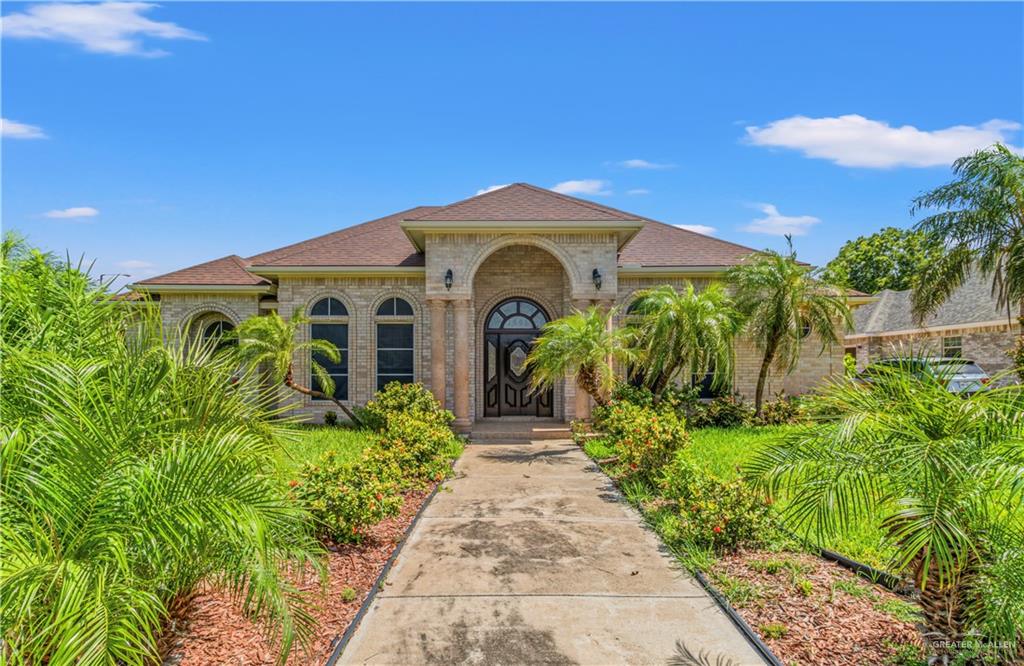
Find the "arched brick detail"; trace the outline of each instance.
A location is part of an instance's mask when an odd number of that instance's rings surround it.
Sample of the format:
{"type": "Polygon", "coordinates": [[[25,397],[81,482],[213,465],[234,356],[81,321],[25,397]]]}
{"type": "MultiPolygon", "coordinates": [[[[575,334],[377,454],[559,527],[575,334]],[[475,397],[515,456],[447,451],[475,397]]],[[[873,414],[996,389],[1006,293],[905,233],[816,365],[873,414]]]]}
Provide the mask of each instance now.
{"type": "Polygon", "coordinates": [[[368,317],[372,318],[376,317],[376,313],[378,308],[382,303],[390,298],[396,297],[400,297],[408,302],[413,310],[413,315],[418,321],[422,315],[423,309],[421,302],[422,294],[418,295],[407,289],[402,287],[394,287],[390,286],[382,289],[380,294],[371,302],[367,315],[368,317]]]}
{"type": "Polygon", "coordinates": [[[201,303],[186,310],[180,318],[178,326],[181,331],[187,331],[195,320],[200,317],[210,314],[215,314],[223,316],[236,326],[240,324],[242,319],[234,309],[216,301],[201,303]]]}
{"type": "Polygon", "coordinates": [[[561,265],[569,282],[570,290],[574,293],[580,290],[581,281],[578,269],[573,259],[562,246],[549,239],[531,235],[510,235],[496,238],[479,249],[467,268],[465,282],[466,286],[471,290],[478,271],[485,261],[494,253],[507,247],[521,245],[536,247],[545,251],[552,255],[561,265]]]}
{"type": "Polygon", "coordinates": [[[325,288],[314,293],[306,302],[303,307],[303,312],[306,316],[310,316],[313,306],[322,299],[330,297],[341,301],[348,313],[350,320],[354,315],[356,311],[353,301],[343,290],[335,288],[325,288]]]}

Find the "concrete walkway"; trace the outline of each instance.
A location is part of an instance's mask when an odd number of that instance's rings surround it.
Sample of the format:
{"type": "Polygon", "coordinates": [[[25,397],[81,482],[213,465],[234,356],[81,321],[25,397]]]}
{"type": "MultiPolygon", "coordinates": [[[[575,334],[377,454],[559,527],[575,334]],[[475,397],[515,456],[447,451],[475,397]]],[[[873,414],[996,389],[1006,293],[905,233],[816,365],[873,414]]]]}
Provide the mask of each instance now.
{"type": "Polygon", "coordinates": [[[600,470],[569,440],[518,445],[470,445],[456,466],[456,476],[437,494],[418,522],[384,585],[342,655],[341,664],[666,664],[679,655],[677,641],[684,643],[694,655],[706,651],[712,664],[719,655],[736,665],[764,663],[718,606],[686,572],[680,569],[600,470]]]}

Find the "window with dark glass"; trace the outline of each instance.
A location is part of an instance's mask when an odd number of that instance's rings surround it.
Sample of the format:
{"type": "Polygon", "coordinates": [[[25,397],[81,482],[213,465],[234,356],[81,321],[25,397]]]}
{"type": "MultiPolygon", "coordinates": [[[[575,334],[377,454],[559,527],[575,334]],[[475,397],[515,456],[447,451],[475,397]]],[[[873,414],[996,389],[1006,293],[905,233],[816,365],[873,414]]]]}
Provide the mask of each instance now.
{"type": "Polygon", "coordinates": [[[948,358],[958,358],[962,357],[962,336],[945,336],[942,340],[943,357],[948,358]]]}
{"type": "MultiPolygon", "coordinates": [[[[334,298],[324,298],[314,304],[310,312],[311,322],[310,331],[311,339],[325,340],[333,344],[341,354],[341,360],[337,364],[321,354],[313,354],[312,359],[324,368],[335,384],[333,396],[340,400],[348,400],[348,312],[341,300],[334,298]]],[[[310,386],[317,391],[323,391],[320,382],[310,368],[310,386]]]]}
{"type": "Polygon", "coordinates": [[[378,391],[392,381],[408,383],[414,382],[414,336],[413,309],[408,302],[400,298],[388,298],[377,309],[376,337],[377,373],[376,382],[378,391]]]}
{"type": "Polygon", "coordinates": [[[220,350],[226,347],[237,344],[237,340],[230,336],[224,336],[235,329],[234,325],[230,322],[222,320],[218,320],[208,324],[202,329],[202,339],[204,343],[209,343],[214,345],[216,350],[220,350]]]}

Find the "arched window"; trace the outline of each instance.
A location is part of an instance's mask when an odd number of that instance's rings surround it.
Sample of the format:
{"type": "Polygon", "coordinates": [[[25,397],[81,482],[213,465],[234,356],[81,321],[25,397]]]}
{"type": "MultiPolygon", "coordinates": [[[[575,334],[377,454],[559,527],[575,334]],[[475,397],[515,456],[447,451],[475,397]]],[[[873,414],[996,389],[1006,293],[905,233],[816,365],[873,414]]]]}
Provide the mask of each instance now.
{"type": "MultiPolygon", "coordinates": [[[[326,369],[335,384],[334,397],[340,400],[348,400],[348,370],[349,366],[348,339],[348,312],[344,304],[337,298],[329,297],[317,301],[310,310],[311,323],[310,328],[311,339],[329,340],[341,353],[340,363],[333,363],[323,355],[315,354],[311,357],[326,369]]],[[[310,369],[310,384],[314,390],[321,391],[320,383],[310,369]]]]}
{"type": "Polygon", "coordinates": [[[237,344],[237,340],[231,336],[225,337],[225,334],[234,330],[235,326],[231,322],[224,320],[216,320],[211,323],[205,324],[201,332],[201,336],[204,343],[214,344],[216,351],[237,344]]]}
{"type": "Polygon", "coordinates": [[[488,319],[486,326],[487,330],[501,330],[505,329],[524,330],[539,330],[548,322],[547,317],[543,311],[531,302],[524,299],[510,299],[495,309],[488,319]]]}
{"type": "Polygon", "coordinates": [[[393,297],[381,302],[376,312],[376,384],[378,391],[390,382],[397,381],[404,383],[414,382],[414,312],[410,304],[402,298],[393,297]]]}

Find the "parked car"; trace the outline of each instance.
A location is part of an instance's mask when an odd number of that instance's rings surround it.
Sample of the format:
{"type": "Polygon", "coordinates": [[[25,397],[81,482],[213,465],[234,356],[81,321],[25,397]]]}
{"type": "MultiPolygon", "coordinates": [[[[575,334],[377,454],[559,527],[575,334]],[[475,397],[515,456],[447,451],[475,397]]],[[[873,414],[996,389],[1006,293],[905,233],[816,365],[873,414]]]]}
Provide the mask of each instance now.
{"type": "Polygon", "coordinates": [[[859,374],[857,380],[869,383],[878,373],[896,370],[903,370],[918,378],[931,377],[945,384],[949,391],[956,393],[970,394],[987,389],[991,378],[987,372],[971,359],[951,357],[938,357],[908,358],[904,357],[883,359],[872,363],[859,374]]]}

